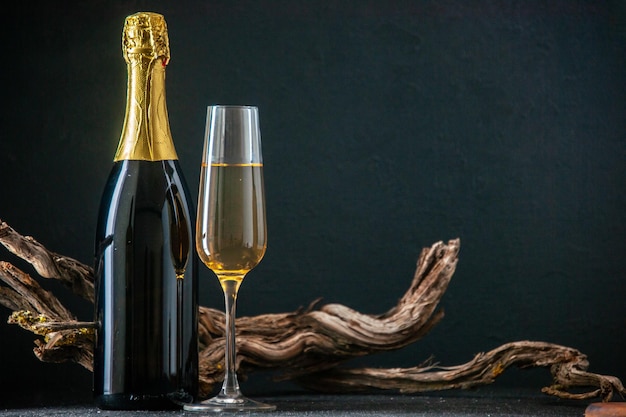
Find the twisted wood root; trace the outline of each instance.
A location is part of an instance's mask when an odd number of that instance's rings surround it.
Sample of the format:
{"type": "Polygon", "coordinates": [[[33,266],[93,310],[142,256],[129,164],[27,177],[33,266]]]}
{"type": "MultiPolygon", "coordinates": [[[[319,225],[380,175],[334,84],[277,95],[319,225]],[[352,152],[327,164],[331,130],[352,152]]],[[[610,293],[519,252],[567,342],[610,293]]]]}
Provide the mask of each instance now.
{"type": "Polygon", "coordinates": [[[330,392],[354,392],[372,389],[394,389],[404,393],[413,393],[437,390],[464,389],[490,384],[509,367],[516,366],[520,368],[539,367],[549,368],[554,378],[553,385],[543,388],[542,392],[562,398],[581,400],[599,397],[608,402],[615,393],[626,395],[626,391],[619,378],[587,372],[589,364],[586,356],[574,348],[538,341],[519,341],[505,344],[488,352],[476,354],[470,362],[456,366],[444,367],[428,364],[412,368],[380,369],[365,368],[361,369],[331,369],[320,373],[304,376],[299,379],[301,384],[315,390],[330,392]],[[572,393],[566,390],[577,387],[598,387],[597,389],[581,393],[572,393]]]}
{"type": "MultiPolygon", "coordinates": [[[[359,391],[367,389],[398,390],[402,392],[420,392],[450,389],[463,389],[491,383],[509,366],[549,368],[555,381],[542,392],[562,398],[583,399],[598,397],[608,402],[616,392],[626,396],[626,391],[618,378],[587,372],[588,362],[585,355],[575,349],[543,342],[524,341],[509,343],[486,353],[479,353],[468,363],[451,367],[437,367],[429,364],[411,368],[371,369],[340,369],[336,366],[348,359],[378,352],[400,349],[420,339],[443,318],[443,311],[436,308],[446,290],[457,265],[460,241],[456,239],[446,243],[438,242],[422,250],[411,285],[398,304],[382,315],[366,315],[339,304],[329,304],[317,307],[321,303],[317,299],[308,308],[286,313],[237,318],[237,366],[241,374],[264,368],[279,370],[279,379],[291,379],[309,388],[321,391],[359,391]],[[571,393],[570,388],[594,388],[584,393],[571,393]]],[[[0,262],[0,278],[7,286],[0,286],[0,304],[13,311],[8,320],[42,337],[35,340],[35,354],[40,360],[48,362],[75,362],[92,371],[94,323],[78,321],[51,292],[46,291],[26,273],[7,262],[0,262]]],[[[0,242],[11,252],[30,263],[41,277],[60,280],[81,297],[94,302],[93,270],[77,261],[51,252],[32,238],[21,235],[0,220],[0,242]]],[[[201,306],[199,324],[201,396],[206,396],[223,378],[224,340],[224,313],[217,310],[201,306]]]]}

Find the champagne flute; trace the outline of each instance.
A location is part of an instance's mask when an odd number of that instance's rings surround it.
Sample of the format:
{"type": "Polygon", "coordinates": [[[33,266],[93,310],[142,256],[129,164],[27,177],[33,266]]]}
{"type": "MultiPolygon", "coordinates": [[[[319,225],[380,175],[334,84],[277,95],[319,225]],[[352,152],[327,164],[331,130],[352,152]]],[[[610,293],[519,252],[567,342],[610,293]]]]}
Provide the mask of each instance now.
{"type": "Polygon", "coordinates": [[[203,263],[216,274],[224,292],[226,317],[225,334],[225,376],[221,391],[214,397],[199,403],[185,404],[184,409],[190,411],[217,411],[274,410],[275,406],[258,402],[245,397],[240,390],[236,374],[235,313],[238,290],[246,274],[260,262],[264,255],[267,243],[261,142],[257,108],[253,106],[216,106],[208,106],[205,140],[200,180],[196,229],[196,245],[199,256],[203,263]]]}

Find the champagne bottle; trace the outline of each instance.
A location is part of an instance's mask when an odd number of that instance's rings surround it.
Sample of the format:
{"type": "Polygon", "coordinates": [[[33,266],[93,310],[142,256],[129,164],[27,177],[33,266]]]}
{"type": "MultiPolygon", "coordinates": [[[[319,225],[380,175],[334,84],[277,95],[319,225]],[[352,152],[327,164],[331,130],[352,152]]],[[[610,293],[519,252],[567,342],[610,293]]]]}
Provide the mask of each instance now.
{"type": "Polygon", "coordinates": [[[96,287],[95,320],[97,324],[94,358],[94,395],[97,406],[104,409],[164,409],[177,407],[173,400],[186,401],[197,394],[198,374],[197,327],[197,258],[194,253],[191,219],[192,208],[187,187],[180,167],[170,131],[165,96],[165,69],[170,57],[167,28],[163,15],[143,11],[127,17],[124,25],[122,48],[128,71],[127,103],[124,124],[114,163],[102,196],[96,235],[95,272],[96,287]]]}

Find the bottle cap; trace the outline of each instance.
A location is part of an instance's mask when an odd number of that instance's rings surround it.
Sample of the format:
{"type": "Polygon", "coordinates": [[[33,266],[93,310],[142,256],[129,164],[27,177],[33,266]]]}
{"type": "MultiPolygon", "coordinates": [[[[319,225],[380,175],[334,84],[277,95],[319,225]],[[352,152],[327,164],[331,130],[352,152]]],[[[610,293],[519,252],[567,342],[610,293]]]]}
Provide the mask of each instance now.
{"type": "Polygon", "coordinates": [[[169,42],[166,23],[163,15],[151,12],[139,12],[126,17],[123,31],[122,42],[122,48],[124,57],[127,62],[133,61],[132,58],[143,57],[154,60],[161,59],[164,66],[168,63],[170,58],[169,42]]]}

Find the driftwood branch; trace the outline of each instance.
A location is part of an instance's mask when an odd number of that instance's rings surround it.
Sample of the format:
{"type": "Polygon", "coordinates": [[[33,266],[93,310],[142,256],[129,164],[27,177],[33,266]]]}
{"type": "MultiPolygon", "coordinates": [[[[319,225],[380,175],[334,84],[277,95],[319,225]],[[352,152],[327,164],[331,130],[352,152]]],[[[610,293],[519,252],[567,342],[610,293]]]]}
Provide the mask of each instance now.
{"type": "Polygon", "coordinates": [[[620,380],[615,377],[595,374],[586,371],[589,365],[586,356],[577,350],[572,348],[549,343],[533,341],[520,341],[506,344],[485,353],[479,353],[470,361],[462,365],[447,367],[440,367],[430,364],[409,368],[385,369],[334,369],[300,378],[302,384],[312,389],[329,392],[354,392],[373,389],[394,389],[407,393],[454,389],[467,389],[482,385],[490,384],[509,367],[516,366],[520,368],[539,367],[549,368],[554,378],[554,385],[541,389],[544,393],[563,398],[580,400],[600,397],[610,401],[614,392],[624,395],[626,392],[620,380]],[[571,393],[566,390],[577,387],[599,387],[594,390],[581,393],[571,393]]]}
{"type": "Polygon", "coordinates": [[[93,269],[74,259],[51,252],[33,238],[29,236],[22,236],[0,219],[0,242],[11,252],[31,264],[35,270],[41,277],[58,280],[68,287],[76,294],[89,301],[93,302],[95,296],[93,278],[93,269]]]}
{"type": "MultiPolygon", "coordinates": [[[[294,380],[306,387],[320,391],[357,391],[377,389],[417,392],[468,388],[492,383],[509,366],[549,368],[554,383],[541,391],[561,398],[586,399],[599,397],[604,401],[610,400],[615,393],[625,396],[626,392],[619,378],[587,372],[588,364],[586,356],[575,349],[543,342],[522,341],[507,344],[486,353],[477,354],[470,362],[457,366],[443,367],[427,364],[411,368],[375,369],[341,369],[337,366],[349,359],[374,353],[399,349],[415,342],[429,332],[443,317],[443,310],[436,309],[456,268],[460,244],[458,239],[447,243],[439,242],[423,249],[419,257],[415,274],[408,290],[394,307],[382,315],[366,315],[339,304],[320,305],[318,299],[307,308],[287,313],[237,318],[238,368],[241,374],[263,368],[279,370],[278,378],[294,380]],[[589,389],[582,393],[574,393],[569,390],[589,389]]],[[[45,290],[27,274],[8,262],[0,262],[0,278],[7,286],[0,286],[0,305],[13,310],[8,322],[17,324],[41,337],[35,340],[35,354],[41,361],[56,362],[72,361],[91,371],[93,355],[93,322],[79,322],[53,294],[45,290]]],[[[21,235],[0,220],[0,241],[9,251],[30,263],[41,277],[60,280],[79,296],[93,302],[93,270],[75,260],[51,252],[32,238],[21,235]]],[[[223,377],[224,341],[224,313],[218,310],[201,307],[199,325],[201,395],[206,396],[223,377]]]]}

